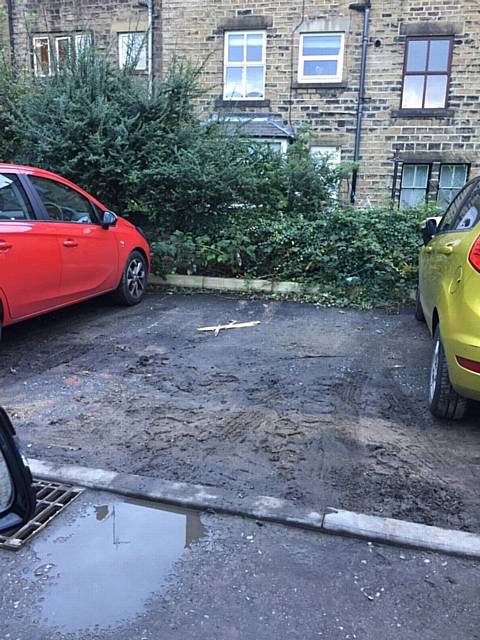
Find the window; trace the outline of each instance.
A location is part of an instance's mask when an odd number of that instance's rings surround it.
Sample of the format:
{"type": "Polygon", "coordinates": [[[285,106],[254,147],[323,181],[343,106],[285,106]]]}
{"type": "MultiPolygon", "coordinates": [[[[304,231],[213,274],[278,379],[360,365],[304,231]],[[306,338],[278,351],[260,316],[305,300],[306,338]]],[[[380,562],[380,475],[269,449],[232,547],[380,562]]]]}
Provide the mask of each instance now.
{"type": "Polygon", "coordinates": [[[92,46],[92,37],[90,33],[78,33],[80,34],[75,34],[74,39],[75,54],[77,58],[86,50],[92,46]]]}
{"type": "Polygon", "coordinates": [[[34,67],[35,75],[41,77],[49,75],[52,71],[51,63],[50,44],[49,36],[45,37],[33,37],[33,47],[34,67]]]}
{"type": "Polygon", "coordinates": [[[226,32],[225,37],[225,47],[224,58],[225,62],[224,77],[224,100],[248,100],[263,99],[265,92],[265,61],[266,35],[264,31],[256,32],[226,32]]]}
{"type": "Polygon", "coordinates": [[[300,82],[338,82],[342,80],[343,66],[344,42],[344,34],[336,33],[312,34],[301,34],[300,39],[299,70],[298,74],[300,82]]]}
{"type": "Polygon", "coordinates": [[[325,160],[328,164],[332,166],[338,166],[341,162],[341,149],[337,147],[333,147],[331,146],[327,147],[321,146],[311,146],[310,149],[311,156],[320,160],[325,160]]]}
{"type": "Polygon", "coordinates": [[[469,197],[476,183],[471,183],[460,191],[452,201],[442,219],[438,228],[439,232],[446,232],[452,230],[455,224],[455,221],[463,204],[469,197]]]}
{"type": "Polygon", "coordinates": [[[92,206],[89,200],[75,190],[61,183],[48,179],[40,178],[36,176],[30,176],[30,180],[34,187],[47,211],[48,216],[53,220],[61,222],[69,222],[87,224],[95,223],[94,215],[92,206]]]}
{"type": "Polygon", "coordinates": [[[145,32],[133,32],[131,33],[122,33],[118,34],[118,42],[119,64],[121,68],[125,67],[127,65],[132,65],[136,71],[147,71],[147,40],[145,32]]]}
{"type": "Polygon", "coordinates": [[[453,222],[452,229],[456,231],[468,231],[478,224],[480,220],[480,195],[477,189],[471,198],[469,197],[465,202],[457,217],[453,222]]]}
{"type": "Polygon", "coordinates": [[[49,35],[33,37],[33,62],[35,75],[39,77],[50,75],[54,72],[54,69],[59,70],[63,69],[74,53],[76,57],[86,48],[92,46],[92,37],[90,33],[78,33],[73,36],[71,35],[51,36],[49,35]]]}
{"type": "Polygon", "coordinates": [[[453,199],[465,184],[467,182],[468,170],[468,165],[464,164],[442,164],[440,168],[439,185],[437,197],[437,203],[441,206],[446,207],[453,199]]]}
{"type": "Polygon", "coordinates": [[[23,220],[31,218],[28,206],[21,187],[17,177],[10,174],[0,174],[0,220],[23,220]]]}
{"type": "Polygon", "coordinates": [[[409,38],[406,43],[402,99],[402,109],[420,109],[424,110],[431,109],[445,108],[447,103],[450,69],[451,65],[452,43],[452,38],[409,38]]]}
{"type": "Polygon", "coordinates": [[[55,38],[55,47],[56,61],[57,69],[60,70],[64,68],[69,60],[71,55],[71,38],[68,36],[64,36],[55,38]]]}
{"type": "Polygon", "coordinates": [[[252,151],[259,147],[266,149],[272,152],[285,154],[287,152],[288,144],[287,139],[279,139],[257,138],[252,138],[252,151]]]}
{"type": "Polygon", "coordinates": [[[404,164],[402,174],[400,197],[400,208],[414,207],[426,199],[430,167],[428,164],[404,164]]]}

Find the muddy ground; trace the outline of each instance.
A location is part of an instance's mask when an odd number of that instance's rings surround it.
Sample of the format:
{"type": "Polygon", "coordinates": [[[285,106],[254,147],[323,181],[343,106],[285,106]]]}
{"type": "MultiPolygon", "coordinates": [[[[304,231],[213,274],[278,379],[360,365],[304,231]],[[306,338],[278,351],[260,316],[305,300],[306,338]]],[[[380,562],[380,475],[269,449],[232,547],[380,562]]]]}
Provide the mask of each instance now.
{"type": "Polygon", "coordinates": [[[209,295],[182,295],[153,291],[141,306],[130,309],[115,308],[105,298],[7,328],[1,341],[0,402],[12,413],[29,456],[227,488],[241,494],[252,492],[289,498],[319,509],[332,506],[480,532],[480,413],[477,407],[463,424],[436,422],[426,409],[426,384],[431,344],[426,328],[416,322],[409,309],[397,315],[318,308],[310,305],[209,295]],[[231,321],[261,320],[257,327],[222,332],[217,336],[197,332],[197,327],[231,321]]]}

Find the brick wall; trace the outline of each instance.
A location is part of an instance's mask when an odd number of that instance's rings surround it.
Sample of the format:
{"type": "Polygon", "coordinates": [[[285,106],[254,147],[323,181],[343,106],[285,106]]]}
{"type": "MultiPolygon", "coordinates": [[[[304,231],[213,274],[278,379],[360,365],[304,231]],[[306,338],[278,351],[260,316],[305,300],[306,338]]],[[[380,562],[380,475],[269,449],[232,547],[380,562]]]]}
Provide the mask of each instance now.
{"type": "MultiPolygon", "coordinates": [[[[480,31],[480,13],[475,0],[377,0],[372,6],[366,82],[366,101],[361,153],[361,167],[358,191],[361,200],[380,200],[389,196],[392,188],[393,156],[397,150],[400,161],[433,163],[430,190],[434,192],[439,163],[470,163],[472,176],[480,172],[480,61],[478,54],[480,31]],[[421,33],[428,27],[435,32],[455,35],[448,109],[434,117],[401,117],[400,108],[405,41],[407,35],[421,33]]],[[[164,65],[175,55],[205,62],[201,80],[208,92],[199,105],[206,113],[228,105],[222,102],[224,27],[267,24],[266,101],[259,102],[255,110],[273,112],[295,127],[307,121],[313,128],[318,145],[342,147],[342,158],[347,161],[353,158],[355,120],[360,64],[363,15],[349,9],[349,1],[305,0],[305,15],[301,15],[301,3],[283,0],[168,0],[163,3],[162,13],[164,65]],[[340,86],[308,88],[297,83],[299,35],[303,30],[345,31],[344,83],[340,86]]],[[[233,109],[253,111],[251,104],[235,103],[233,109]]]]}

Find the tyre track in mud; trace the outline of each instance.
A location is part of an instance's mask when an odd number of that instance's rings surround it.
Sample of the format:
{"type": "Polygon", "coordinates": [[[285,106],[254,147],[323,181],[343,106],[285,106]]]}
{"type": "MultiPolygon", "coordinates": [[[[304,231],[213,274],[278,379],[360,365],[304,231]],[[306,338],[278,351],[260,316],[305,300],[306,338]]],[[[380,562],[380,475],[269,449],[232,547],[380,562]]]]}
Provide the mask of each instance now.
{"type": "Polygon", "coordinates": [[[416,324],[408,313],[395,317],[368,312],[342,311],[295,304],[206,295],[174,296],[151,293],[143,305],[134,309],[114,310],[104,301],[93,302],[6,330],[1,348],[0,401],[13,412],[29,453],[38,457],[227,488],[241,495],[252,492],[298,500],[315,508],[334,506],[454,527],[480,530],[480,501],[476,495],[480,473],[480,429],[475,415],[460,428],[435,422],[425,409],[425,370],[429,362],[430,342],[423,328],[416,324]],[[258,328],[224,332],[217,336],[197,334],[196,327],[234,319],[262,320],[258,328]]]}

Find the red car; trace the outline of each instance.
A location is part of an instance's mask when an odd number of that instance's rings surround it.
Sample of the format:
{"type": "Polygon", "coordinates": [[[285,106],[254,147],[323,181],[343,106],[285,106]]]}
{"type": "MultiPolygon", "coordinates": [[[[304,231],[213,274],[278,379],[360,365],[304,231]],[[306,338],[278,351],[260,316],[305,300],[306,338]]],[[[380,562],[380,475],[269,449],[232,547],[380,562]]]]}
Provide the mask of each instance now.
{"type": "Polygon", "coordinates": [[[114,292],[118,302],[128,305],[139,304],[145,293],[149,269],[149,247],[141,232],[135,226],[111,212],[95,198],[67,180],[50,172],[30,167],[0,164],[0,330],[4,326],[108,292],[114,292]]]}

